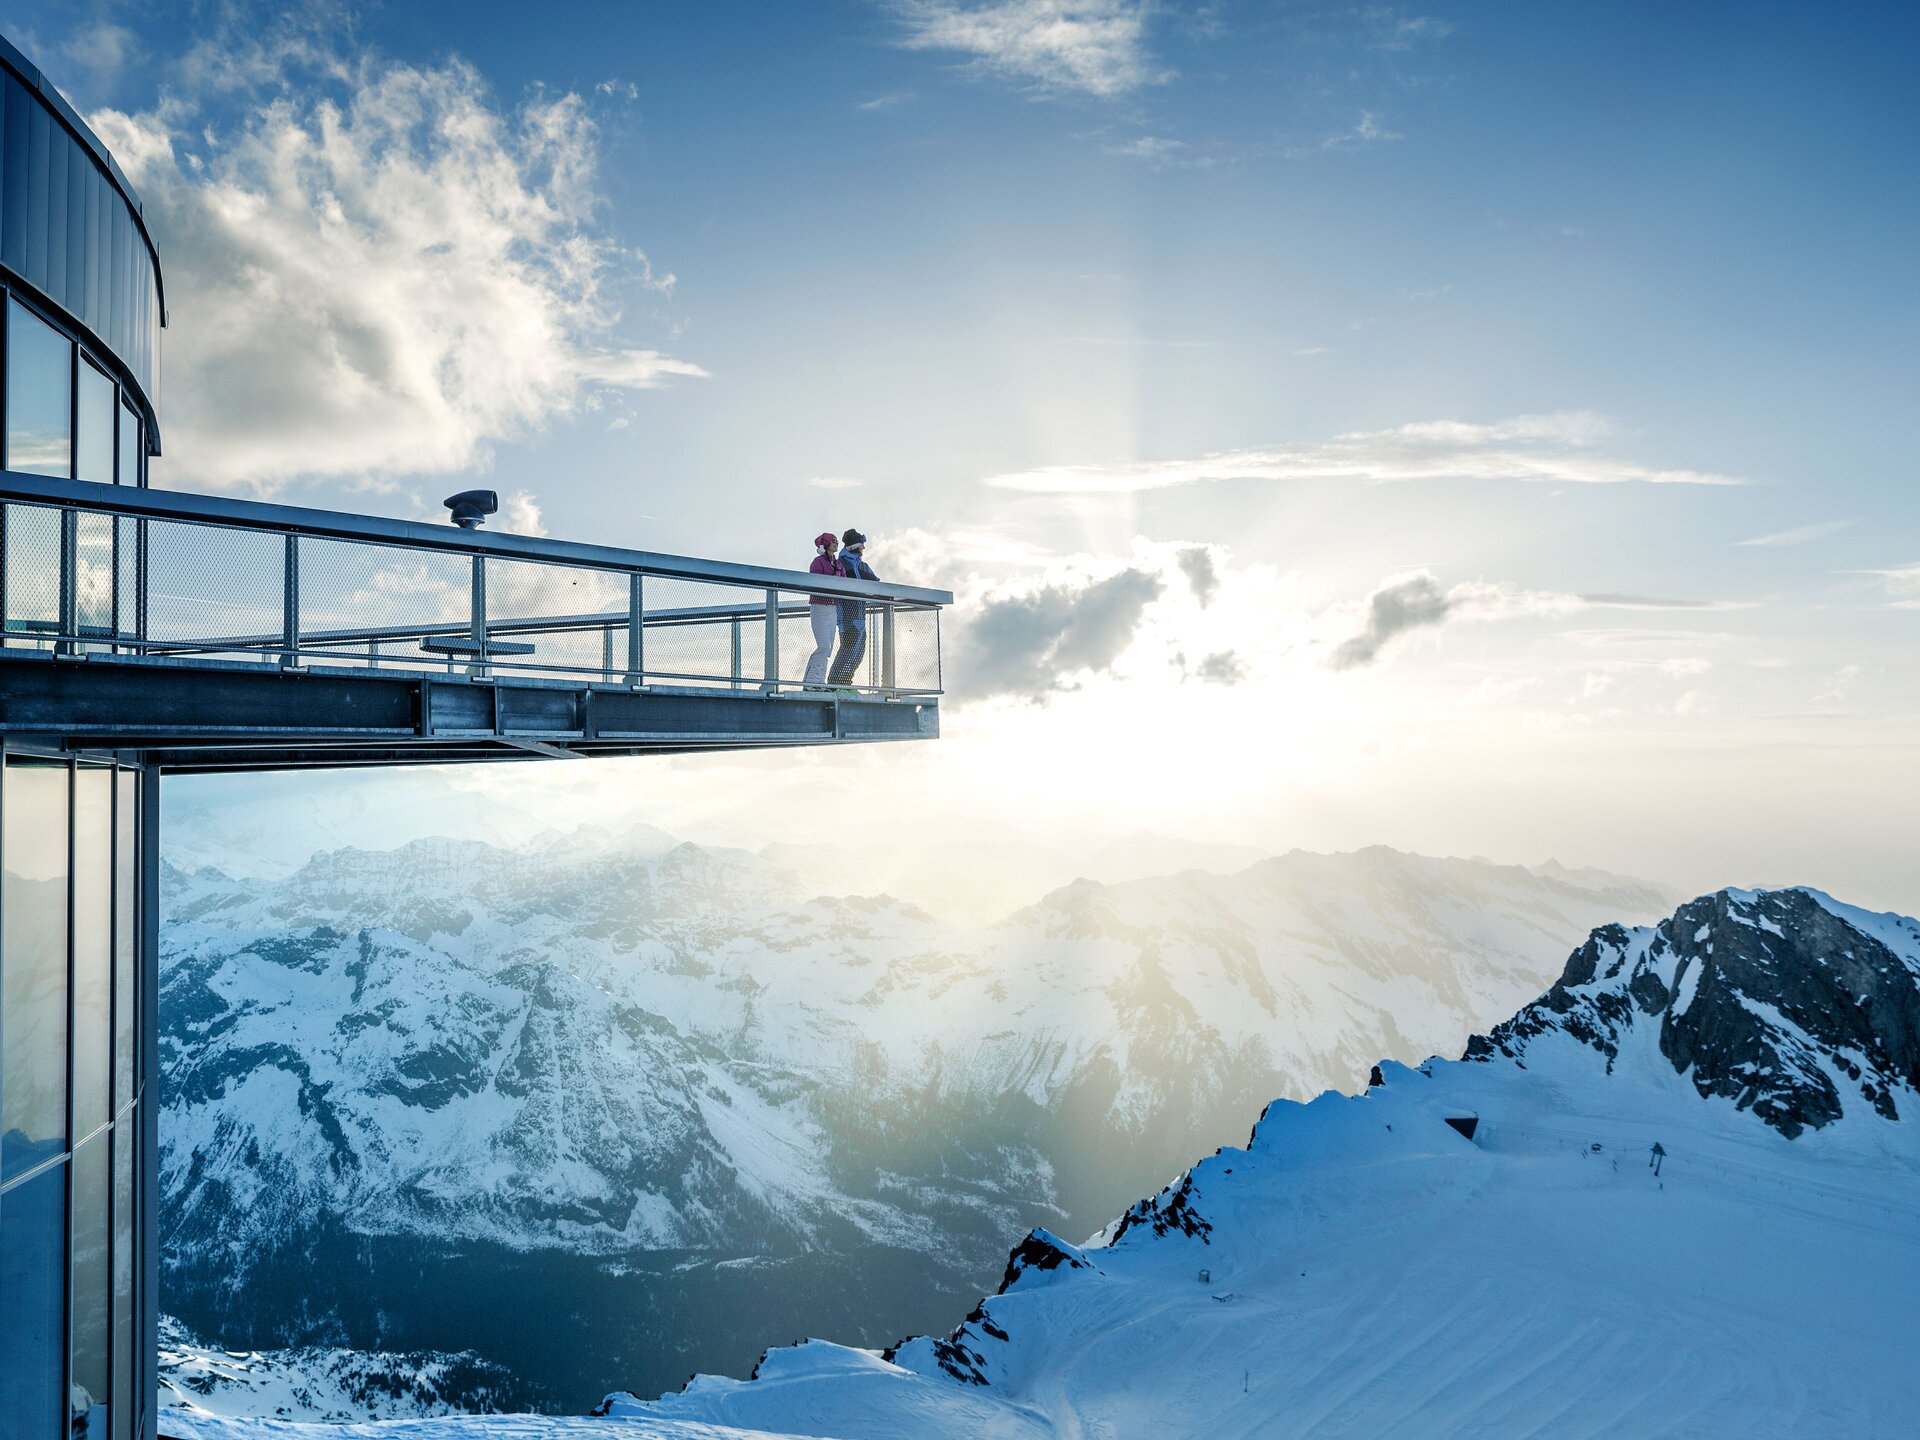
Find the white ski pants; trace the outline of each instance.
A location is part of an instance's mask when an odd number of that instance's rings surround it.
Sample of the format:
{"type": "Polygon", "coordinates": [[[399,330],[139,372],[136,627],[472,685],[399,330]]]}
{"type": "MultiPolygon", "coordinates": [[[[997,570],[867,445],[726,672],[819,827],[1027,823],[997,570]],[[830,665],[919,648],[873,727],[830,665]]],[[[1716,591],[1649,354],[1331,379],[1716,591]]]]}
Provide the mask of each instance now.
{"type": "Polygon", "coordinates": [[[809,604],[812,632],[815,644],[805,667],[804,684],[811,686],[825,685],[828,668],[836,637],[838,606],[833,604],[809,604]]]}

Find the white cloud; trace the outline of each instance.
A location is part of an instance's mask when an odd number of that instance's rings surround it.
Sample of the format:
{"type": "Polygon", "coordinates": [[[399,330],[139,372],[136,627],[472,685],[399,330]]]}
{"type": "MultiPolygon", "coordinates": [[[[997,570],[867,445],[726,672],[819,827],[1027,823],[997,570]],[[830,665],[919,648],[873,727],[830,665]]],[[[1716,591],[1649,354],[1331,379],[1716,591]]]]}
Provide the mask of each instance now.
{"type": "Polygon", "coordinates": [[[528,536],[544,536],[548,533],[539,504],[531,493],[524,491],[514,491],[505,498],[497,522],[497,529],[514,534],[528,536]]]}
{"type": "Polygon", "coordinates": [[[1166,78],[1152,68],[1144,43],[1146,0],[996,0],[970,4],[955,0],[895,0],[891,7],[907,28],[902,44],[909,48],[960,52],[988,72],[1034,83],[1046,90],[1078,92],[1101,97],[1116,96],[1166,78]]]}
{"type": "MultiPolygon", "coordinates": [[[[1092,675],[1109,674],[1132,644],[1146,610],[1164,591],[1164,580],[1152,570],[1134,564],[1097,578],[1083,575],[1006,588],[986,595],[975,603],[953,646],[954,691],[974,701],[1006,696],[1036,704],[1092,675]]],[[[1226,678],[1227,669],[1217,664],[1212,678],[1226,678]]],[[[1242,674],[1234,661],[1233,678],[1242,674]]]]}
{"type": "Polygon", "coordinates": [[[123,26],[102,21],[82,29],[61,47],[62,54],[70,60],[104,74],[111,74],[119,71],[137,50],[137,40],[132,31],[123,26]]]}
{"type": "Polygon", "coordinates": [[[1744,547],[1784,547],[1805,544],[1841,532],[1856,523],[1850,519],[1819,522],[1750,538],[1734,543],[1744,547]]]}
{"type": "MultiPolygon", "coordinates": [[[[1386,576],[1363,603],[1332,606],[1327,618],[1347,634],[1330,652],[1327,663],[1337,671],[1372,665],[1401,634],[1460,622],[1561,618],[1597,609],[1663,609],[1730,608],[1720,601],[1678,601],[1627,595],[1585,595],[1554,591],[1526,590],[1504,582],[1466,581],[1444,588],[1430,570],[1417,569],[1386,576]]],[[[1692,657],[1677,657],[1649,663],[1668,676],[1694,676],[1712,669],[1711,661],[1692,657]]],[[[1590,674],[1587,695],[1597,694],[1606,684],[1594,688],[1590,674]]],[[[1604,668],[1630,668],[1644,662],[1625,662],[1604,668]]]]}
{"type": "Polygon", "coordinates": [[[1824,687],[1815,697],[1815,703],[1830,702],[1838,702],[1844,699],[1847,687],[1862,674],[1863,667],[1857,663],[1849,663],[1842,666],[1827,678],[1824,687]]]}
{"type": "Polygon", "coordinates": [[[1674,657],[1659,661],[1657,668],[1664,675],[1677,677],[1682,676],[1692,676],[1707,673],[1713,668],[1712,662],[1702,657],[1674,657]]]}
{"type": "Polygon", "coordinates": [[[1380,49],[1399,51],[1410,50],[1421,44],[1438,41],[1452,34],[1455,28],[1451,23],[1434,17],[1404,15],[1388,7],[1375,7],[1365,14],[1373,31],[1373,43],[1380,49]]]}
{"type": "Polygon", "coordinates": [[[594,233],[596,130],[580,97],[538,98],[512,113],[496,107],[477,73],[458,60],[437,68],[316,56],[309,41],[217,52],[204,48],[177,69],[185,90],[140,116],[105,110],[92,118],[142,194],[166,262],[171,322],[166,338],[167,481],[266,491],[297,475],[348,476],[375,484],[403,473],[458,471],[486,463],[490,444],[578,410],[599,390],[651,388],[670,376],[703,374],[697,366],[615,338],[619,281],[668,290],[673,277],[653,277],[643,256],[594,233]],[[214,95],[240,106],[230,124],[216,124],[199,106],[214,95]]]}
{"type": "Polygon", "coordinates": [[[1597,453],[1593,447],[1612,432],[1609,423],[1587,411],[1523,416],[1491,424],[1441,421],[1410,424],[1387,430],[1349,433],[1318,444],[1266,447],[1216,453],[1192,459],[1046,467],[988,477],[986,483],[1002,488],[1049,493],[1127,493],[1214,480],[1340,480],[1379,483],[1424,480],[1475,479],[1554,483],[1668,483],[1730,485],[1745,483],[1734,477],[1690,470],[1655,468],[1597,453]]]}
{"type": "Polygon", "coordinates": [[[1338,148],[1343,145],[1359,143],[1363,144],[1402,139],[1401,135],[1386,128],[1375,112],[1363,110],[1351,131],[1331,138],[1328,142],[1329,148],[1338,148]]]}
{"type": "Polygon", "coordinates": [[[1920,608],[1920,562],[1908,565],[1864,572],[1879,577],[1894,607],[1899,608],[1920,608]]]}
{"type": "Polygon", "coordinates": [[[832,491],[844,490],[862,487],[866,482],[855,478],[836,476],[811,477],[806,483],[813,488],[832,491]]]}
{"type": "Polygon", "coordinates": [[[1157,168],[1176,166],[1208,167],[1215,163],[1215,158],[1196,154],[1192,146],[1184,141],[1168,137],[1145,135],[1105,147],[1107,154],[1141,160],[1157,168]]]}
{"type": "Polygon", "coordinates": [[[1432,572],[1420,571],[1386,579],[1368,599],[1363,628],[1336,648],[1329,662],[1335,669],[1350,669],[1372,664],[1384,646],[1401,633],[1442,624],[1458,603],[1441,589],[1432,572]]]}

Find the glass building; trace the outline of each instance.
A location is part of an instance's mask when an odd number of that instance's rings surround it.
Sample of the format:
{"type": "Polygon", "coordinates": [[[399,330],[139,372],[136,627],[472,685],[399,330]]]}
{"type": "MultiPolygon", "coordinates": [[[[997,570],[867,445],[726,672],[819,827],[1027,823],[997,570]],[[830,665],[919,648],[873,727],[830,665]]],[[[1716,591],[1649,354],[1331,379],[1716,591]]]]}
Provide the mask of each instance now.
{"type": "Polygon", "coordinates": [[[111,156],[25,56],[0,42],[0,879],[0,1440],[157,1440],[159,843],[162,774],[663,753],[937,738],[942,591],[711,560],[149,489],[146,462],[161,451],[157,410],[165,292],[139,202],[111,156]],[[834,600],[872,639],[850,684],[829,692],[805,683],[813,600],[834,600]]]}
{"type": "MultiPolygon", "coordinates": [[[[0,1437],[128,1437],[153,1434],[153,1117],[147,1101],[151,1054],[141,1016],[153,991],[144,936],[153,847],[142,842],[155,778],[135,757],[7,735],[0,743],[0,1254],[0,1437]]],[[[161,271],[133,194],[107,152],[23,56],[0,40],[0,464],[14,473],[143,487],[147,452],[158,443],[152,402],[161,327],[161,271]]],[[[135,565],[133,528],[109,515],[9,510],[0,543],[12,592],[0,594],[7,646],[51,650],[66,605],[87,633],[109,635],[127,618],[114,615],[115,571],[135,565]],[[66,586],[30,582],[56,573],[63,548],[76,558],[66,586]]]]}

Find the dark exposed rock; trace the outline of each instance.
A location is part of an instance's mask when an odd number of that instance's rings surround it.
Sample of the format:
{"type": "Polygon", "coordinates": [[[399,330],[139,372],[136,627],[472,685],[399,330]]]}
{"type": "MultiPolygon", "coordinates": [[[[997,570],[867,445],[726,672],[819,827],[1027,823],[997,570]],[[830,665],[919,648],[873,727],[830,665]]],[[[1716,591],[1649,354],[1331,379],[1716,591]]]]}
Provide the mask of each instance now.
{"type": "Polygon", "coordinates": [[[1115,1227],[1112,1238],[1115,1244],[1132,1231],[1143,1229],[1158,1237],[1177,1232],[1210,1244],[1211,1223],[1203,1216],[1194,1203],[1197,1192],[1193,1175],[1190,1171],[1175,1185],[1146,1200],[1138,1202],[1128,1210],[1115,1227]]]}
{"type": "Polygon", "coordinates": [[[1535,1037],[1559,1030],[1613,1060],[1638,1013],[1658,1022],[1658,1051],[1706,1097],[1729,1098],[1790,1138],[1843,1117],[1848,1089],[1884,1118],[1899,1119],[1899,1102],[1920,1089],[1920,929],[1900,954],[1803,889],[1753,892],[1723,891],[1689,902],[1656,927],[1630,932],[1615,925],[1593,931],[1546,995],[1488,1034],[1470,1039],[1465,1059],[1485,1061],[1501,1056],[1519,1061],[1535,1037]]]}
{"type": "Polygon", "coordinates": [[[1067,1244],[1043,1229],[1033,1229],[1010,1253],[998,1292],[1004,1294],[1025,1274],[1031,1271],[1050,1271],[1064,1265],[1070,1269],[1093,1268],[1076,1248],[1067,1244]]]}

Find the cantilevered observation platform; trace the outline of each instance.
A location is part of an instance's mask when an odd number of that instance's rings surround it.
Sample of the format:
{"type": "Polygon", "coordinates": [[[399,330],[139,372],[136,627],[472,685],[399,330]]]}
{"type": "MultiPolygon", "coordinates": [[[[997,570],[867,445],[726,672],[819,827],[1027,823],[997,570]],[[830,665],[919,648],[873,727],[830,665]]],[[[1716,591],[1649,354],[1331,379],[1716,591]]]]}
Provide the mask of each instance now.
{"type": "Polygon", "coordinates": [[[190,494],[0,472],[0,735],[68,747],[130,751],[171,772],[634,754],[934,738],[939,732],[941,591],[563,541],[190,494]],[[869,639],[849,695],[803,689],[813,596],[863,606],[869,639]]]}
{"type": "Polygon", "coordinates": [[[941,592],[608,547],[147,489],[148,459],[160,453],[157,376],[167,311],[160,264],[137,197],[105,147],[30,60],[0,38],[0,1436],[7,1440],[157,1440],[159,846],[162,774],[704,751],[933,738],[939,732],[941,592]],[[868,647],[850,688],[831,694],[802,687],[816,596],[861,607],[868,647]]]}

